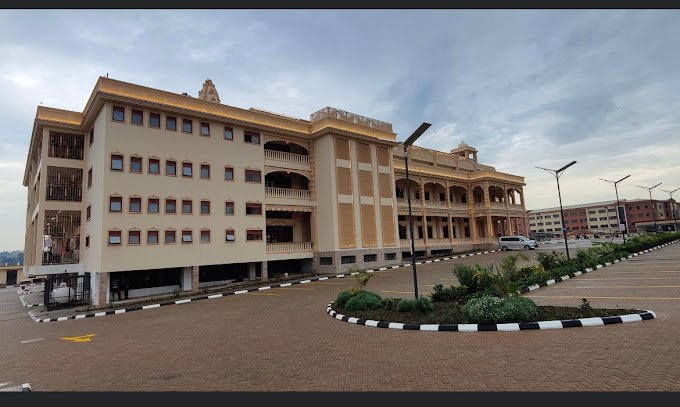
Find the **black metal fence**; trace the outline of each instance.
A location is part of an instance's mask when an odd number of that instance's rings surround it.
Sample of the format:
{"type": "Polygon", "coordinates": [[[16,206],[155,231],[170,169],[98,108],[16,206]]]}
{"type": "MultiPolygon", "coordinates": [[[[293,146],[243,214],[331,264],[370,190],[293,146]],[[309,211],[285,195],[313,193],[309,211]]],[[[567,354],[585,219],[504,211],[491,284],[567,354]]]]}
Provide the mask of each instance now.
{"type": "Polygon", "coordinates": [[[45,281],[44,290],[44,303],[47,308],[50,309],[80,305],[89,304],[91,299],[90,286],[90,274],[80,275],[72,274],[64,274],[48,275],[45,281]]]}

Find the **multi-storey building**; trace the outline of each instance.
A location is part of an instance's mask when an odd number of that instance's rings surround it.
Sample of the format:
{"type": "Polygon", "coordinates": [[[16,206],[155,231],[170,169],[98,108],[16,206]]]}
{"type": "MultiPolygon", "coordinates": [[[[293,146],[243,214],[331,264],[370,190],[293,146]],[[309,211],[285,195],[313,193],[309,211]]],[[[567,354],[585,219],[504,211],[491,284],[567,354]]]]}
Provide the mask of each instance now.
{"type": "MultiPolygon", "coordinates": [[[[91,300],[98,307],[114,300],[117,289],[128,287],[129,298],[178,291],[194,291],[204,286],[268,278],[282,273],[346,271],[348,267],[376,267],[397,262],[410,253],[405,226],[403,155],[390,124],[328,107],[312,114],[309,121],[255,109],[242,109],[222,104],[212,81],[206,81],[197,98],[100,77],[82,113],[38,106],[23,182],[28,189],[25,250],[25,272],[30,275],[88,275],[91,300]]],[[[412,192],[418,225],[417,252],[432,254],[444,250],[462,250],[492,246],[495,234],[519,230],[518,222],[524,222],[523,178],[498,172],[477,162],[477,150],[464,144],[450,153],[412,147],[411,156],[412,192]]]]}
{"type": "MultiPolygon", "coordinates": [[[[567,234],[571,236],[582,234],[615,234],[625,230],[629,233],[638,233],[637,224],[641,222],[652,222],[654,217],[649,200],[642,199],[626,200],[619,200],[620,205],[617,219],[616,201],[606,201],[567,206],[563,207],[565,221],[562,223],[559,207],[532,210],[528,211],[530,234],[543,234],[558,237],[562,237],[562,227],[566,227],[567,234]],[[621,228],[619,221],[626,228],[621,228]]],[[[673,219],[673,211],[680,214],[680,205],[673,200],[654,200],[653,205],[656,209],[656,219],[660,221],[673,219]]]]}

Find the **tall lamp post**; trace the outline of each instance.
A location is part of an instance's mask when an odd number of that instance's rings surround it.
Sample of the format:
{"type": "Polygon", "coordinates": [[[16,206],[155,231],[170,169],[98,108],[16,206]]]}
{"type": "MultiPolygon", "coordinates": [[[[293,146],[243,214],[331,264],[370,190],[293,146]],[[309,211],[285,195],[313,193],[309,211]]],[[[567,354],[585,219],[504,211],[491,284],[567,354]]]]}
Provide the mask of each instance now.
{"type": "MultiPolygon", "coordinates": [[[[617,181],[613,181],[604,179],[599,179],[601,180],[609,183],[613,185],[615,189],[617,202],[616,214],[617,216],[617,223],[619,224],[619,228],[620,228],[621,222],[619,214],[619,209],[620,205],[617,186],[622,181],[631,176],[629,175],[628,175],[623,178],[622,178],[617,181]]],[[[623,241],[624,245],[626,243],[625,236],[627,229],[627,224],[622,231],[623,241]]]]}
{"type": "Polygon", "coordinates": [[[566,227],[564,223],[565,218],[564,217],[559,181],[560,174],[572,165],[576,164],[576,161],[573,161],[568,164],[564,166],[557,170],[540,167],[536,167],[536,168],[544,170],[554,176],[555,176],[557,182],[558,194],[560,205],[560,211],[562,224],[562,228],[567,258],[570,259],[569,251],[568,247],[567,238],[566,227]]]}
{"type": "Polygon", "coordinates": [[[657,230],[656,209],[654,206],[651,193],[652,190],[662,184],[661,182],[651,187],[637,186],[644,189],[647,189],[649,193],[650,202],[650,206],[652,210],[654,222],[654,231],[656,234],[657,230]]]}
{"type": "Polygon", "coordinates": [[[662,190],[665,192],[669,193],[670,197],[669,198],[669,203],[671,207],[671,212],[672,218],[674,225],[674,232],[678,232],[676,218],[676,213],[672,200],[672,196],[676,191],[680,190],[680,188],[678,188],[672,191],[662,190]]]}
{"type": "Polygon", "coordinates": [[[419,299],[417,280],[414,237],[414,225],[412,213],[409,172],[408,161],[408,149],[432,124],[423,122],[417,130],[402,143],[404,151],[405,168],[407,187],[407,193],[408,209],[410,232],[410,237],[412,260],[412,265],[414,285],[415,300],[419,299]]]}

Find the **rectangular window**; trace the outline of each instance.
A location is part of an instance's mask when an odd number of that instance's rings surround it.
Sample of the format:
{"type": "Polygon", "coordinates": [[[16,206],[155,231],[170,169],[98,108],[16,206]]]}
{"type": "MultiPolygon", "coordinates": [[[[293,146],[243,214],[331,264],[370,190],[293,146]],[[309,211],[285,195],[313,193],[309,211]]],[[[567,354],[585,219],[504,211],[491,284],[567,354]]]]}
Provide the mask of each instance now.
{"type": "Polygon", "coordinates": [[[227,242],[231,242],[235,241],[235,233],[233,229],[227,229],[225,235],[225,241],[227,242]]]}
{"type": "Polygon", "coordinates": [[[230,202],[232,201],[228,202],[225,202],[225,214],[228,215],[234,215],[234,202],[230,202]]]}
{"type": "Polygon", "coordinates": [[[246,182],[262,183],[261,182],[261,171],[255,170],[245,170],[245,178],[246,182]]]}
{"type": "Polygon", "coordinates": [[[260,144],[260,134],[256,132],[249,131],[245,131],[244,134],[244,141],[247,143],[256,144],[260,144]]]}
{"type": "Polygon", "coordinates": [[[320,257],[319,260],[320,265],[332,265],[333,263],[333,258],[331,257],[320,257]]]}
{"type": "Polygon", "coordinates": [[[165,212],[168,214],[175,214],[176,212],[176,200],[174,199],[166,199],[165,212]]]}
{"type": "Polygon", "coordinates": [[[135,197],[129,199],[129,212],[134,213],[141,213],[141,198],[137,198],[135,197]]]}
{"type": "Polygon", "coordinates": [[[185,214],[191,214],[192,212],[192,201],[190,200],[183,200],[182,203],[182,213],[185,214]]]}
{"type": "Polygon", "coordinates": [[[88,220],[88,222],[91,218],[91,205],[89,205],[86,209],[86,220],[88,220]]]}
{"type": "Polygon", "coordinates": [[[210,177],[210,165],[206,164],[201,164],[200,169],[200,178],[205,179],[209,179],[210,177]]]}
{"type": "Polygon", "coordinates": [[[159,238],[158,233],[158,231],[148,231],[147,234],[147,244],[157,244],[159,243],[158,238],[159,238]]]}
{"type": "Polygon", "coordinates": [[[112,212],[122,212],[122,197],[110,197],[110,202],[109,211],[112,212]]]}
{"type": "Polygon", "coordinates": [[[153,128],[160,128],[160,123],[161,119],[160,114],[156,113],[150,113],[149,118],[149,126],[153,128]]]}
{"type": "Polygon", "coordinates": [[[224,129],[224,139],[227,140],[233,140],[233,129],[234,128],[225,126],[224,129]]]}
{"type": "Polygon", "coordinates": [[[183,119],[183,130],[181,130],[185,133],[192,133],[192,120],[188,119],[183,119]]]}
{"type": "Polygon", "coordinates": [[[113,106],[113,111],[112,120],[115,121],[120,122],[124,122],[124,118],[125,110],[123,107],[115,106],[113,106]]]}
{"type": "Polygon", "coordinates": [[[364,262],[373,262],[377,261],[377,254],[367,254],[369,255],[364,255],[364,262]]]}
{"type": "Polygon", "coordinates": [[[341,264],[349,264],[356,263],[356,257],[354,256],[341,256],[341,264]]]}
{"type": "Polygon", "coordinates": [[[141,232],[139,231],[129,231],[128,238],[128,244],[133,245],[139,245],[141,242],[141,232]]]}
{"type": "Polygon", "coordinates": [[[89,133],[89,145],[91,146],[93,144],[94,140],[94,128],[92,128],[89,133]]]}
{"type": "Polygon", "coordinates": [[[142,158],[140,157],[131,157],[130,160],[130,172],[137,173],[141,173],[142,171],[142,158]]]}
{"type": "Polygon", "coordinates": [[[93,170],[91,167],[88,171],[88,189],[92,187],[93,174],[93,170]]]}
{"type": "Polygon", "coordinates": [[[262,213],[262,204],[256,203],[246,203],[246,215],[261,215],[262,213]]]}
{"type": "Polygon", "coordinates": [[[208,136],[210,135],[210,131],[209,124],[210,123],[202,122],[200,124],[200,135],[203,136],[208,136]]]}
{"type": "Polygon", "coordinates": [[[192,177],[192,170],[193,168],[192,163],[183,163],[182,172],[182,176],[185,177],[192,177]]]}
{"type": "Polygon", "coordinates": [[[158,159],[149,159],[148,162],[148,170],[149,174],[159,174],[160,172],[160,160],[158,159]]]}
{"type": "Polygon", "coordinates": [[[200,233],[200,239],[201,243],[209,243],[210,241],[210,231],[208,230],[202,230],[200,233]]]}
{"type": "Polygon", "coordinates": [[[192,231],[190,230],[186,230],[182,231],[182,243],[192,243],[192,231]]]}
{"type": "Polygon", "coordinates": [[[165,231],[165,243],[168,244],[172,244],[176,242],[176,232],[174,231],[165,231]]]}
{"type": "Polygon", "coordinates": [[[166,175],[171,176],[176,176],[176,162],[171,160],[166,160],[166,175]]]}
{"type": "Polygon", "coordinates": [[[121,244],[121,232],[119,231],[109,231],[108,238],[108,243],[111,245],[117,245],[121,244]]]}
{"type": "Polygon", "coordinates": [[[247,230],[247,240],[250,241],[261,241],[262,239],[262,230],[247,230]]]}
{"type": "Polygon", "coordinates": [[[132,124],[139,125],[143,125],[143,111],[134,109],[132,109],[132,124]]]}
{"type": "Polygon", "coordinates": [[[86,236],[85,243],[86,248],[89,248],[90,246],[90,236],[86,236]]]}
{"type": "Polygon", "coordinates": [[[124,160],[122,155],[118,155],[112,154],[111,157],[111,170],[120,171],[124,170],[123,169],[123,160],[124,160]]]}
{"type": "Polygon", "coordinates": [[[147,207],[148,213],[159,213],[159,199],[150,198],[149,200],[148,198],[148,209],[147,207]]]}
{"type": "Polygon", "coordinates": [[[177,121],[176,117],[172,116],[166,116],[166,128],[167,130],[176,131],[177,127],[177,121]]]}
{"type": "Polygon", "coordinates": [[[232,167],[225,167],[225,180],[232,181],[234,180],[234,172],[232,167]]]}
{"type": "Polygon", "coordinates": [[[384,256],[385,260],[396,260],[396,253],[385,253],[384,256]]]}
{"type": "Polygon", "coordinates": [[[201,201],[201,208],[200,210],[202,215],[209,215],[210,213],[210,202],[208,201],[201,201]]]}

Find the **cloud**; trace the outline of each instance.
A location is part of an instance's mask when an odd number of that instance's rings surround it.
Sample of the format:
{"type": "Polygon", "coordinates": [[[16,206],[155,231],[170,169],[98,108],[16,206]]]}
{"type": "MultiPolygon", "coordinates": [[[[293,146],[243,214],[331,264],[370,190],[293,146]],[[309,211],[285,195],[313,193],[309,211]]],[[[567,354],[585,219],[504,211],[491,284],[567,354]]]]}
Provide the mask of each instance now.
{"type": "Polygon", "coordinates": [[[530,209],[558,205],[554,179],[534,166],[558,167],[573,159],[579,162],[565,173],[561,183],[565,205],[612,199],[611,187],[597,179],[634,174],[620,186],[622,198],[644,197],[646,192],[634,185],[660,183],[671,188],[680,165],[680,98],[680,55],[676,51],[680,36],[679,11],[573,10],[128,10],[105,11],[7,10],[0,12],[0,89],[4,92],[0,104],[0,186],[4,193],[0,208],[0,222],[8,232],[0,236],[0,250],[23,247],[26,190],[20,184],[36,107],[40,104],[81,111],[98,76],[108,73],[114,78],[174,92],[197,93],[206,77],[214,80],[223,103],[244,108],[254,107],[302,118],[327,105],[392,123],[402,141],[424,120],[433,124],[417,144],[447,152],[462,140],[478,149],[480,162],[495,166],[498,170],[526,177],[525,195],[530,209]]]}

